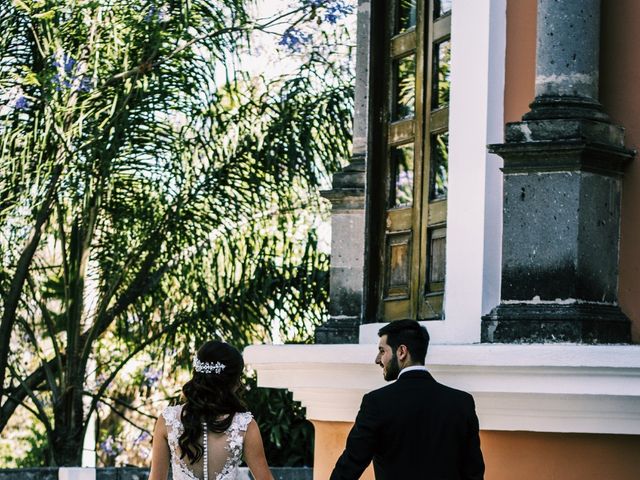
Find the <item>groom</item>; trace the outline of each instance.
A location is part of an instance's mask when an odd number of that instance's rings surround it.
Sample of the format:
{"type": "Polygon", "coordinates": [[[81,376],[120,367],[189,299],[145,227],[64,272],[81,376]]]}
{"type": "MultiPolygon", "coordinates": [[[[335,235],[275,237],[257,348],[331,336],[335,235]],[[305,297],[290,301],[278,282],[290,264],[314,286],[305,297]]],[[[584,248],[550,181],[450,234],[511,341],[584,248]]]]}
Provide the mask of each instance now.
{"type": "Polygon", "coordinates": [[[347,439],[345,450],[337,462],[330,480],[357,480],[372,459],[377,480],[423,479],[454,480],[483,480],[484,464],[480,446],[478,421],[472,396],[467,393],[444,386],[435,381],[424,366],[429,340],[428,331],[416,321],[402,320],[389,323],[377,332],[380,338],[376,363],[382,367],[385,380],[395,382],[365,395],[354,425],[347,439]]]}

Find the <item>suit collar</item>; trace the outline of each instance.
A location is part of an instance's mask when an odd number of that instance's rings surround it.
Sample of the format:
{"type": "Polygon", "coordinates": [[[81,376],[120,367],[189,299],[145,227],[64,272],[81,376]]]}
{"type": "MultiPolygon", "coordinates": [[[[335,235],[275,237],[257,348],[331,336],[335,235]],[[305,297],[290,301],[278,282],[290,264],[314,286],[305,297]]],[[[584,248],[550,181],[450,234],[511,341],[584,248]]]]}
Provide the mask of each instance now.
{"type": "Polygon", "coordinates": [[[429,372],[424,370],[412,370],[410,371],[405,371],[402,375],[398,377],[397,381],[399,381],[407,379],[420,378],[424,379],[433,380],[433,378],[429,372]]]}
{"type": "Polygon", "coordinates": [[[411,371],[427,371],[426,367],[423,365],[413,365],[403,368],[399,373],[399,377],[411,371]]]}

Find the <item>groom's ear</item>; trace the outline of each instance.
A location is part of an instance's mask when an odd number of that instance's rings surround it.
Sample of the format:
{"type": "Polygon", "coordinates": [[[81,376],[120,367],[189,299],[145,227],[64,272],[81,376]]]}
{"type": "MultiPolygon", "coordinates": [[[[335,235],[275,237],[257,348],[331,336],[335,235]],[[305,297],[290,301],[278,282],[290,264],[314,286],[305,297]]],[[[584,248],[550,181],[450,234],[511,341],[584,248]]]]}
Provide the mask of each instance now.
{"type": "Polygon", "coordinates": [[[406,361],[409,355],[409,352],[407,347],[403,344],[402,344],[398,346],[396,353],[396,355],[399,361],[402,362],[406,361]]]}

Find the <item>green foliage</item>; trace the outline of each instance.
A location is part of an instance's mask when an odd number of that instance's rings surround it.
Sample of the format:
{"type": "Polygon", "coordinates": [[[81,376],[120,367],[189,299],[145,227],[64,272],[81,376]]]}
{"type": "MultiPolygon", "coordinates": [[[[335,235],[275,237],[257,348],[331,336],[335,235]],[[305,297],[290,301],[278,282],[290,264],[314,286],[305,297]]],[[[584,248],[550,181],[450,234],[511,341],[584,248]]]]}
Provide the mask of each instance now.
{"type": "Polygon", "coordinates": [[[3,442],[0,443],[0,466],[6,468],[23,468],[42,467],[47,466],[51,455],[48,445],[48,441],[46,433],[42,425],[38,423],[32,415],[28,414],[21,419],[20,430],[15,432],[12,438],[3,438],[3,442]]]}
{"type": "Polygon", "coordinates": [[[28,444],[28,449],[25,456],[16,460],[16,468],[41,467],[47,466],[47,460],[50,456],[48,440],[46,433],[43,429],[36,429],[34,425],[28,427],[29,435],[27,440],[28,444]]]}
{"type": "Polygon", "coordinates": [[[291,392],[282,389],[258,388],[255,376],[246,376],[245,383],[247,389],[244,396],[260,428],[269,465],[276,466],[313,466],[313,426],[305,417],[305,411],[298,401],[294,403],[291,392]]]}
{"type": "Polygon", "coordinates": [[[348,156],[353,91],[342,67],[321,51],[311,51],[292,74],[276,78],[255,77],[238,69],[239,53],[250,44],[250,32],[286,22],[299,25],[317,16],[316,7],[306,6],[259,24],[247,15],[248,1],[176,0],[159,6],[155,0],[16,0],[0,3],[0,92],[4,100],[0,109],[0,288],[3,301],[0,322],[0,432],[19,406],[30,409],[44,427],[55,465],[77,465],[89,417],[105,406],[126,419],[135,396],[118,394],[118,377],[138,359],[153,359],[171,376],[189,365],[195,346],[211,337],[227,340],[241,348],[257,340],[269,340],[277,323],[285,340],[299,341],[325,316],[328,260],[318,249],[315,227],[326,208],[318,194],[318,188],[348,156]]]}

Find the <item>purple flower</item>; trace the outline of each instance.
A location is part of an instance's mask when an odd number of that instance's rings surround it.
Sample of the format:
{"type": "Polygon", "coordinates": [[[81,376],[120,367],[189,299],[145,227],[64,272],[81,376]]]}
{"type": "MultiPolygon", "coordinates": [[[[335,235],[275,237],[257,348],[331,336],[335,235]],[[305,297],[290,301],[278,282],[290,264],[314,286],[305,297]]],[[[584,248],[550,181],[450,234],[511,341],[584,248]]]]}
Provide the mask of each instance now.
{"type": "Polygon", "coordinates": [[[53,66],[59,69],[62,69],[65,74],[70,75],[76,63],[75,59],[66,53],[62,52],[59,59],[58,59],[53,62],[53,66]]]}
{"type": "Polygon", "coordinates": [[[17,110],[22,110],[26,109],[29,105],[29,104],[28,100],[23,96],[21,96],[16,100],[14,105],[17,110]]]}
{"type": "Polygon", "coordinates": [[[334,24],[341,18],[353,12],[353,6],[345,4],[343,0],[339,0],[332,4],[327,6],[327,10],[324,16],[324,20],[332,24],[334,24]]]}
{"type": "Polygon", "coordinates": [[[165,5],[159,8],[155,3],[151,3],[151,4],[143,19],[144,23],[150,23],[156,20],[161,23],[165,22],[169,20],[169,16],[168,7],[165,5]]]}
{"type": "Polygon", "coordinates": [[[324,17],[325,21],[329,22],[330,24],[334,24],[337,22],[338,18],[339,17],[334,14],[327,12],[324,17]]]}
{"type": "Polygon", "coordinates": [[[303,32],[298,29],[289,27],[284,33],[281,39],[280,38],[279,44],[284,46],[292,51],[299,52],[304,44],[308,42],[311,38],[311,35],[303,32]]]}
{"type": "Polygon", "coordinates": [[[151,5],[148,10],[143,19],[144,23],[149,23],[154,20],[158,11],[158,9],[155,5],[151,5]]]}
{"type": "Polygon", "coordinates": [[[53,76],[53,82],[55,86],[57,91],[61,91],[64,88],[70,88],[72,85],[70,80],[64,76],[59,73],[53,76]]]}
{"type": "Polygon", "coordinates": [[[153,369],[149,367],[145,367],[143,371],[143,383],[150,387],[156,384],[161,377],[161,371],[153,369]]]}
{"type": "Polygon", "coordinates": [[[123,451],[122,445],[114,439],[112,435],[109,435],[100,445],[101,450],[109,457],[115,457],[123,451]]]}
{"type": "Polygon", "coordinates": [[[67,56],[64,60],[64,70],[67,74],[71,73],[76,63],[76,62],[71,56],[67,56]]]}
{"type": "Polygon", "coordinates": [[[141,432],[141,434],[134,440],[133,445],[136,446],[145,441],[151,438],[151,435],[147,432],[141,432]]]}
{"type": "Polygon", "coordinates": [[[74,72],[77,66],[77,61],[72,57],[63,52],[59,52],[52,64],[58,71],[52,78],[52,81],[57,91],[60,91],[64,89],[72,89],[83,92],[89,92],[92,88],[92,81],[90,77],[81,76],[74,72]]]}
{"type": "Polygon", "coordinates": [[[80,82],[78,89],[83,92],[87,92],[91,91],[92,87],[92,83],[91,78],[87,77],[83,77],[80,82]]]}
{"type": "Polygon", "coordinates": [[[314,7],[318,7],[320,6],[328,0],[305,0],[304,3],[305,4],[314,7]]]}

